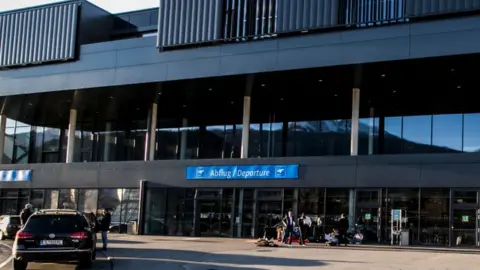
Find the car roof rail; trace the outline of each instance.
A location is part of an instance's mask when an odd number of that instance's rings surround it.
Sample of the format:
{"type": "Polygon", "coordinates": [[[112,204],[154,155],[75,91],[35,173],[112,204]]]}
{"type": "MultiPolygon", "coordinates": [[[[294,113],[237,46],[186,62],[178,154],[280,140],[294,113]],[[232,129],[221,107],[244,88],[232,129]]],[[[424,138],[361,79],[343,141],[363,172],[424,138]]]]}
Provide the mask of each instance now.
{"type": "Polygon", "coordinates": [[[38,214],[79,214],[81,213],[76,210],[68,209],[42,209],[36,212],[38,214]]]}

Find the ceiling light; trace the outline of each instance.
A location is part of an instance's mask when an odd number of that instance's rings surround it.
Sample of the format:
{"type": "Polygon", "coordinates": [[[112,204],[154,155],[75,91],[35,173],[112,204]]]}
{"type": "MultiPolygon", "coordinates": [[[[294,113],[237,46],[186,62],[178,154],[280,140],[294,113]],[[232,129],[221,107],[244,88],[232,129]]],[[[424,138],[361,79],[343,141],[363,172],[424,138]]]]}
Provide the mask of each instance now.
{"type": "Polygon", "coordinates": [[[320,82],[323,82],[323,80],[321,79],[317,80],[320,82]]]}
{"type": "Polygon", "coordinates": [[[456,70],[453,68],[449,70],[452,72],[454,72],[456,70]]]}
{"type": "Polygon", "coordinates": [[[109,96],[110,100],[111,99],[115,98],[113,96],[109,96]]]}
{"type": "Polygon", "coordinates": [[[136,108],[137,111],[141,109],[140,108],[136,108]]]}
{"type": "Polygon", "coordinates": [[[229,103],[233,104],[236,102],[232,101],[229,103]]]}
{"type": "Polygon", "coordinates": [[[459,85],[458,84],[457,89],[460,89],[462,87],[459,85]]]}
{"type": "Polygon", "coordinates": [[[279,99],[282,101],[285,99],[283,97],[279,99]]]}
{"type": "Polygon", "coordinates": [[[158,91],[158,95],[161,95],[163,93],[159,92],[158,91]]]}
{"type": "Polygon", "coordinates": [[[396,93],[396,90],[392,90],[392,93],[396,93]]]}
{"type": "Polygon", "coordinates": [[[27,104],[30,106],[34,105],[30,102],[27,104]]]}
{"type": "Polygon", "coordinates": [[[335,94],[333,95],[336,97],[339,95],[335,94]]]}
{"type": "Polygon", "coordinates": [[[381,74],[381,77],[386,77],[386,74],[381,74]]]}
{"type": "Polygon", "coordinates": [[[261,84],[261,87],[266,87],[266,85],[265,84],[261,84]]]}
{"type": "Polygon", "coordinates": [[[184,105],[183,104],[183,108],[186,108],[188,106],[184,105]]]}
{"type": "Polygon", "coordinates": [[[211,91],[214,89],[210,88],[207,90],[211,91]]]}

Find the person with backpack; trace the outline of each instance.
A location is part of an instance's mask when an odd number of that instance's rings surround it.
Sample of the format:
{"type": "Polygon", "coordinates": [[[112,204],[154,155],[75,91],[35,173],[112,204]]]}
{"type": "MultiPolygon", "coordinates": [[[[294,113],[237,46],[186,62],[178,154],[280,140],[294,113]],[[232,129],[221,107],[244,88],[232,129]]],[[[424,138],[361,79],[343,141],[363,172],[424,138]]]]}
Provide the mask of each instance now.
{"type": "Polygon", "coordinates": [[[26,204],[24,209],[22,210],[20,214],[20,218],[21,226],[24,227],[29,218],[33,213],[33,209],[32,211],[33,206],[32,205],[28,203],[29,204],[26,204]]]}

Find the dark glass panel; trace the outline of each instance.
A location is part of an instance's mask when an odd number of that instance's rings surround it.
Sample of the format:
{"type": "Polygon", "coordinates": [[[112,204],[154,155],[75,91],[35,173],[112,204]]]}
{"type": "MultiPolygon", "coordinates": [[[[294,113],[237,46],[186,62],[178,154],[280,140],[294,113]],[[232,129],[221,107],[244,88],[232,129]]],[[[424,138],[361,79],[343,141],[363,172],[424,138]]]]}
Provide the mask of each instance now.
{"type": "Polygon", "coordinates": [[[422,244],[437,245],[449,245],[449,219],[450,207],[449,203],[450,199],[450,189],[421,189],[420,230],[420,241],[422,244]]]}
{"type": "Polygon", "coordinates": [[[112,217],[111,221],[111,225],[116,226],[120,229],[121,223],[120,215],[121,207],[120,207],[122,200],[121,195],[122,197],[122,189],[100,189],[98,193],[98,204],[97,215],[100,215],[103,209],[109,209],[112,217]]]}
{"type": "Polygon", "coordinates": [[[165,221],[166,209],[166,189],[162,188],[150,188],[147,190],[146,197],[145,222],[145,234],[164,235],[166,232],[166,225],[165,221]]]}
{"type": "Polygon", "coordinates": [[[31,127],[29,126],[17,126],[15,130],[15,138],[14,155],[14,159],[15,159],[13,163],[18,164],[24,164],[28,163],[29,159],[30,138],[31,132],[31,127]]]}
{"type": "Polygon", "coordinates": [[[166,128],[162,129],[157,129],[157,154],[156,159],[164,160],[165,159],[177,159],[178,155],[180,135],[178,128],[166,128]]]}
{"type": "Polygon", "coordinates": [[[44,203],[45,194],[45,190],[41,189],[33,189],[35,190],[31,190],[30,202],[32,205],[34,209],[43,209],[44,203]]]}
{"type": "Polygon", "coordinates": [[[379,124],[379,118],[368,118],[364,119],[359,119],[359,137],[358,148],[359,146],[358,153],[360,155],[367,155],[378,154],[378,146],[379,124]]]}
{"type": "Polygon", "coordinates": [[[407,116],[403,117],[403,128],[402,132],[403,142],[403,153],[427,153],[431,152],[432,134],[432,115],[421,115],[419,116],[407,116]]]}
{"type": "Polygon", "coordinates": [[[97,213],[98,197],[98,190],[96,189],[80,189],[78,193],[78,198],[79,196],[78,203],[78,210],[87,213],[97,213]]]}
{"type": "Polygon", "coordinates": [[[59,195],[59,204],[60,208],[65,209],[70,209],[77,210],[78,196],[78,190],[74,189],[61,189],[59,195]]]}
{"type": "Polygon", "coordinates": [[[337,227],[339,221],[342,214],[348,215],[349,211],[348,207],[349,203],[349,189],[342,189],[330,188],[326,190],[326,203],[325,218],[325,222],[326,232],[331,232],[331,230],[337,227]]]}
{"type": "MultiPolygon", "coordinates": [[[[388,198],[387,196],[388,206],[388,215],[387,219],[388,227],[389,229],[391,226],[391,209],[402,209],[403,227],[410,229],[410,243],[415,244],[418,238],[419,204],[419,189],[387,189],[388,198]]],[[[390,235],[387,235],[389,242],[390,240],[390,235]]]]}
{"type": "Polygon", "coordinates": [[[132,221],[136,221],[138,220],[139,198],[139,190],[137,189],[123,189],[122,199],[121,204],[121,215],[120,219],[122,224],[128,224],[132,221]]]}
{"type": "Polygon", "coordinates": [[[45,194],[44,207],[46,209],[58,209],[59,207],[58,203],[59,199],[59,191],[57,190],[46,190],[45,194]]]}
{"type": "Polygon", "coordinates": [[[10,164],[12,163],[14,159],[15,139],[15,129],[14,127],[12,128],[6,128],[5,133],[4,149],[4,153],[2,162],[5,164],[10,164]]]}
{"type": "Polygon", "coordinates": [[[402,117],[385,117],[384,132],[384,154],[398,154],[402,153],[402,117]]]}
{"type": "Polygon", "coordinates": [[[434,115],[433,118],[432,143],[433,146],[432,149],[433,152],[453,152],[453,153],[462,151],[462,136],[463,114],[448,114],[446,115],[434,115]]]}
{"type": "Polygon", "coordinates": [[[480,152],[480,113],[474,113],[472,114],[464,114],[463,137],[463,152],[480,152]]]}
{"type": "Polygon", "coordinates": [[[473,190],[467,190],[463,191],[455,190],[453,196],[453,203],[456,204],[476,204],[477,202],[477,191],[473,190]]]}

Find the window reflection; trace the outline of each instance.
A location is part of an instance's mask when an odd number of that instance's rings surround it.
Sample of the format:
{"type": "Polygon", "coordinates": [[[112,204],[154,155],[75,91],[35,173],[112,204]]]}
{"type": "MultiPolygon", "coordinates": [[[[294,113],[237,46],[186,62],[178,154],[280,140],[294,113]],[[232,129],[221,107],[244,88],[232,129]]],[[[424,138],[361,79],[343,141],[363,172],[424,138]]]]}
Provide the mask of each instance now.
{"type": "Polygon", "coordinates": [[[475,113],[473,114],[464,114],[463,141],[463,152],[480,152],[480,113],[475,113]]]}
{"type": "Polygon", "coordinates": [[[449,189],[421,189],[420,230],[420,241],[422,244],[439,245],[448,245],[449,241],[448,239],[449,233],[449,202],[450,200],[449,189]]]}
{"type": "Polygon", "coordinates": [[[241,137],[241,129],[239,133],[235,125],[225,125],[220,126],[207,126],[205,133],[202,137],[201,146],[202,144],[201,157],[204,158],[236,158],[240,157],[240,145],[237,143],[242,141],[240,140],[236,140],[237,137],[241,137]]]}
{"type": "Polygon", "coordinates": [[[403,128],[402,132],[403,138],[403,151],[406,153],[424,153],[429,152],[428,147],[431,143],[432,136],[431,131],[432,120],[432,116],[428,115],[422,115],[420,116],[413,116],[403,117],[403,128]]]}
{"type": "Polygon", "coordinates": [[[321,121],[291,122],[288,125],[288,137],[287,156],[314,156],[337,155],[348,155],[350,152],[350,120],[323,120],[321,121]]]}
{"type": "Polygon", "coordinates": [[[79,190],[78,195],[79,199],[78,200],[78,210],[83,212],[90,213],[96,213],[97,211],[98,194],[98,190],[94,189],[81,189],[83,190],[79,190]]]}
{"type": "Polygon", "coordinates": [[[436,152],[457,152],[462,150],[462,124],[463,118],[462,114],[450,114],[446,115],[434,115],[433,120],[432,145],[437,146],[437,147],[431,149],[436,152]]]}

